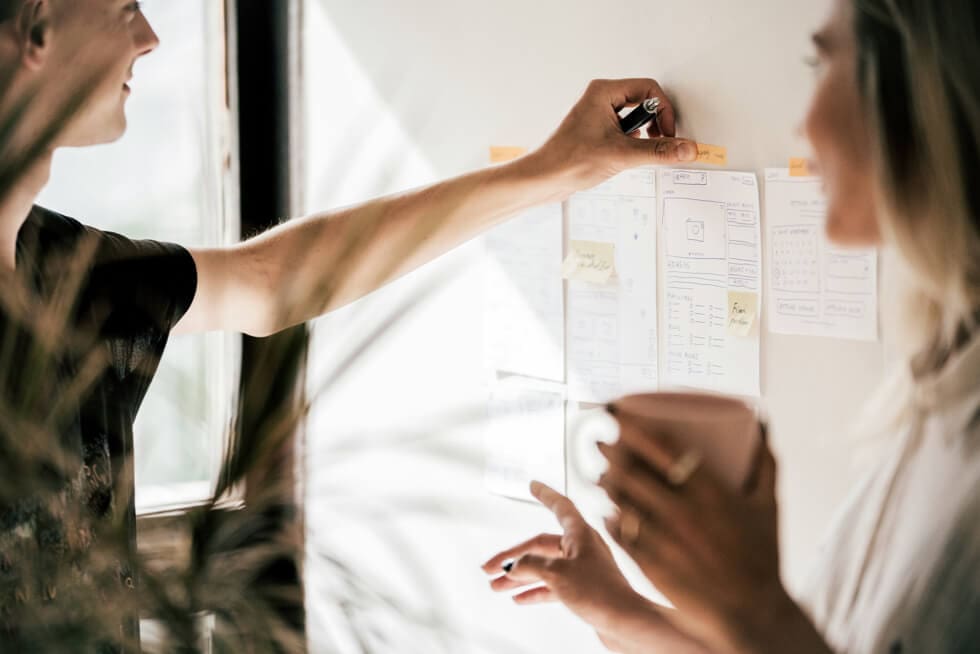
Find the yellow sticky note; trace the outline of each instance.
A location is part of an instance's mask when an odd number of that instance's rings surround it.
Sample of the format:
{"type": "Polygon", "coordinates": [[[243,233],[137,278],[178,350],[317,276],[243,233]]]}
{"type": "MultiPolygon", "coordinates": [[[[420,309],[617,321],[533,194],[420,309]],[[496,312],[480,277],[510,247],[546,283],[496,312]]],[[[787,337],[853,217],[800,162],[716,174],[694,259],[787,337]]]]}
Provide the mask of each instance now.
{"type": "Polygon", "coordinates": [[[615,245],[611,243],[586,241],[571,241],[569,254],[563,265],[562,273],[564,279],[582,281],[602,285],[608,284],[615,274],[615,245]]]}
{"type": "Polygon", "coordinates": [[[728,291],[728,333],[735,336],[746,337],[750,335],[757,320],[759,304],[759,297],[757,293],[737,291],[728,291]]]}
{"type": "Polygon", "coordinates": [[[790,177],[806,177],[811,176],[811,173],[807,159],[803,158],[790,158],[789,171],[790,177]]]}
{"type": "Polygon", "coordinates": [[[496,164],[505,163],[521,157],[527,154],[527,149],[519,146],[492,146],[490,149],[490,160],[492,164],[496,164]]]}
{"type": "Polygon", "coordinates": [[[698,153],[697,162],[713,165],[722,166],[727,166],[727,148],[720,146],[698,143],[698,153]]]}

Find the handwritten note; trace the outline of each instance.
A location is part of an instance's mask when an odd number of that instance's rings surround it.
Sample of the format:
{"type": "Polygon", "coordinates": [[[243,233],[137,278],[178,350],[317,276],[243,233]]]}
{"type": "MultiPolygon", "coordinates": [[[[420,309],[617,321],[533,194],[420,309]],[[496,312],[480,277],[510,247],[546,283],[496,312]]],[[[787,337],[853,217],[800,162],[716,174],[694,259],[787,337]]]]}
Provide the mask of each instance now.
{"type": "Polygon", "coordinates": [[[769,325],[771,332],[873,341],[878,339],[878,307],[877,252],[869,249],[843,249],[833,246],[824,235],[826,202],[819,179],[811,177],[794,177],[789,169],[767,169],[766,174],[766,204],[770,257],[770,286],[769,325]]]}
{"type": "Polygon", "coordinates": [[[728,330],[729,334],[740,337],[747,337],[751,335],[759,315],[758,294],[738,291],[728,291],[728,330]]]}
{"type": "Polygon", "coordinates": [[[541,481],[560,491],[564,490],[566,484],[565,465],[565,409],[564,392],[561,388],[517,377],[510,377],[497,382],[491,390],[488,408],[488,422],[484,431],[485,468],[484,483],[489,492],[512,498],[532,501],[528,486],[532,480],[541,481]]]}
{"type": "Polygon", "coordinates": [[[658,367],[656,197],[656,170],[640,168],[623,174],[590,191],[573,196],[568,203],[569,238],[574,242],[604,243],[613,252],[615,276],[604,286],[573,279],[568,280],[566,328],[569,393],[577,401],[603,403],[627,393],[656,390],[658,383],[658,367]]]}
{"type": "Polygon", "coordinates": [[[607,284],[615,275],[615,243],[610,243],[587,241],[571,241],[569,246],[570,252],[563,265],[562,273],[564,279],[581,281],[601,285],[607,284]]]}
{"type": "Polygon", "coordinates": [[[726,166],[728,162],[727,155],[727,148],[721,146],[698,143],[698,151],[697,162],[707,164],[718,166],[726,166]]]}
{"type": "Polygon", "coordinates": [[[490,160],[492,164],[496,164],[505,163],[521,157],[527,154],[527,149],[522,147],[514,146],[492,146],[490,149],[490,160]]]}
{"type": "Polygon", "coordinates": [[[761,289],[761,233],[758,186],[755,174],[720,171],[693,171],[665,170],[661,172],[662,216],[664,249],[665,379],[666,384],[748,395],[760,394],[760,330],[752,328],[757,323],[759,296],[761,289]]]}

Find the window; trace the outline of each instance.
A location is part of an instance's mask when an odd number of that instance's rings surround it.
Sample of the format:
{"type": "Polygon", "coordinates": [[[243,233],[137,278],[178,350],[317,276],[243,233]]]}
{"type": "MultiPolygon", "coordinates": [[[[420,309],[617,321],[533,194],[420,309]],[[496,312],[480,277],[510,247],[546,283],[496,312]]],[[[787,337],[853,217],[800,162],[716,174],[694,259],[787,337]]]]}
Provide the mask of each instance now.
{"type": "MultiPolygon", "coordinates": [[[[231,183],[232,121],[227,107],[224,3],[195,0],[150,0],[143,11],[161,39],[160,49],[137,62],[128,108],[129,130],[120,142],[94,149],[61,152],[56,156],[51,182],[39,202],[91,225],[134,237],[176,242],[186,246],[215,245],[237,241],[238,220],[231,183]]],[[[238,339],[236,335],[217,334],[172,338],[138,418],[135,432],[137,512],[146,513],[202,501],[209,495],[220,464],[237,381],[238,339]]]]}

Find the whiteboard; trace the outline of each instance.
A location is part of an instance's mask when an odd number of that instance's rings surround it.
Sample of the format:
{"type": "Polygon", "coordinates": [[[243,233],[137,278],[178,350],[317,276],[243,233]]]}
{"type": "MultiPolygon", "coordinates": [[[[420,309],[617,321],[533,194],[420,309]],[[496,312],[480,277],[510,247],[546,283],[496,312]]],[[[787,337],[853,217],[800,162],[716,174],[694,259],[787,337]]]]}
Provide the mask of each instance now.
{"type": "MultiPolygon", "coordinates": [[[[798,131],[814,80],[801,59],[811,53],[809,37],[829,11],[830,0],[722,0],[582,2],[507,0],[361,0],[308,0],[306,7],[306,122],[308,209],[323,210],[429,182],[485,165],[489,145],[537,145],[550,134],[593,77],[656,76],[678,103],[683,134],[728,148],[729,168],[758,174],[808,153],[798,131]]],[[[327,519],[326,487],[346,481],[407,496],[428,491],[468,503],[467,518],[448,521],[406,514],[387,522],[401,524],[424,555],[432,587],[415,599],[420,607],[435,602],[460,623],[466,645],[449,648],[454,652],[513,651],[485,642],[483,631],[501,632],[529,652],[603,652],[595,637],[559,607],[519,608],[490,593],[477,566],[497,550],[555,525],[535,507],[487,496],[480,476],[450,464],[395,455],[383,449],[341,462],[326,444],[340,433],[357,435],[436,424],[439,407],[472,408],[487,399],[487,381],[483,368],[483,278],[478,269],[479,249],[467,246],[317,325],[310,385],[329,368],[352,325],[384,321],[385,310],[434,279],[447,282],[368,354],[355,371],[318,404],[310,425],[310,547],[323,545],[345,530],[327,519]]],[[[762,334],[762,388],[780,461],[784,568],[793,586],[803,576],[833,512],[855,479],[853,449],[843,431],[882,375],[885,356],[880,344],[762,334]]],[[[311,636],[325,643],[329,607],[319,602],[320,571],[309,564],[311,636]]],[[[449,445],[481,455],[480,430],[463,425],[446,435],[449,445]]],[[[375,569],[386,566],[353,525],[348,528],[360,536],[352,556],[368,558],[375,569]]],[[[571,496],[597,515],[601,503],[586,487],[571,484],[571,496]]],[[[402,568],[390,561],[392,575],[402,568]]]]}

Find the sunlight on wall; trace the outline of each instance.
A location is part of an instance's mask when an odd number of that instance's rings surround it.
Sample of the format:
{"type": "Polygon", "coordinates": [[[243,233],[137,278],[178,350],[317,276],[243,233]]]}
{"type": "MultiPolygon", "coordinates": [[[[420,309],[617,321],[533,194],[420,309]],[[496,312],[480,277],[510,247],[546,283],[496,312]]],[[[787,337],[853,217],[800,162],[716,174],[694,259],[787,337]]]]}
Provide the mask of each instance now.
{"type": "MultiPolygon", "coordinates": [[[[483,247],[475,241],[367,298],[316,322],[309,383],[311,395],[328,379],[334,364],[353,349],[356,339],[388,321],[388,312],[406,299],[414,306],[410,314],[388,328],[344,379],[318,397],[308,431],[307,494],[307,587],[311,651],[358,652],[356,640],[365,637],[375,652],[469,653],[576,650],[581,654],[602,650],[590,630],[558,606],[527,613],[489,590],[479,565],[498,548],[553,526],[551,517],[539,508],[494,497],[484,492],[482,423],[486,415],[486,374],[483,368],[483,247]]],[[[432,89],[413,89],[413,80],[430,75],[419,52],[383,71],[365,69],[363,43],[349,44],[336,22],[364,15],[340,2],[310,0],[306,6],[306,113],[309,211],[322,210],[362,201],[454,175],[485,162],[489,143],[477,133],[459,137],[473,121],[419,117],[418,108],[433,100],[432,89]]],[[[444,91],[451,96],[458,89],[450,82],[444,91]]],[[[368,47],[385,48],[381,37],[368,47]]]]}
{"type": "MultiPolygon", "coordinates": [[[[801,147],[794,131],[813,83],[798,59],[808,51],[808,34],[818,26],[827,2],[789,3],[777,0],[661,4],[636,0],[625,3],[626,23],[601,2],[439,0],[391,1],[306,0],[305,49],[309,210],[323,210],[369,199],[483,166],[489,145],[533,146],[548,136],[592,77],[657,76],[682,107],[685,134],[729,147],[733,168],[758,171],[785,161],[801,147]]],[[[368,604],[376,615],[377,635],[397,639],[369,651],[593,653],[604,651],[591,631],[561,607],[520,608],[489,592],[478,563],[498,549],[556,527],[552,518],[538,508],[489,496],[483,489],[480,414],[486,404],[487,374],[483,369],[484,295],[480,244],[473,243],[316,324],[310,386],[313,390],[328,378],[333,365],[403,300],[415,309],[385,332],[342,380],[318,398],[308,436],[308,602],[313,651],[347,651],[330,645],[346,625],[368,619],[350,607],[368,604]],[[397,599],[385,610],[378,596],[344,604],[367,583],[397,599]],[[411,630],[403,623],[411,619],[457,630],[411,630]],[[441,284],[423,299],[418,296],[433,281],[441,284]]],[[[781,457],[786,570],[804,574],[826,525],[852,481],[842,429],[880,373],[879,347],[767,336],[763,364],[776,447],[781,457]],[[835,406],[835,411],[812,412],[813,406],[835,406]]],[[[570,491],[574,500],[587,506],[589,489],[583,483],[570,491]]]]}

